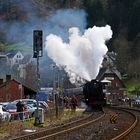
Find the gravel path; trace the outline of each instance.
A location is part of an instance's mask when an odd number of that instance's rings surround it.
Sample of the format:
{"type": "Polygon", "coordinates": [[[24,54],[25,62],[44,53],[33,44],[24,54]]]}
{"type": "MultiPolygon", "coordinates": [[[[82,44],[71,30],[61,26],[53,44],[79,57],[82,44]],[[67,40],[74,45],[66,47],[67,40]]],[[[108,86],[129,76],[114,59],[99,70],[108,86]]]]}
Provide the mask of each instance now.
{"type": "Polygon", "coordinates": [[[109,140],[114,137],[116,136],[125,130],[133,123],[133,119],[131,115],[122,111],[118,111],[110,110],[106,109],[106,114],[104,118],[99,122],[95,122],[94,124],[89,126],[85,128],[83,128],[71,133],[64,136],[60,136],[55,139],[56,140],[109,140]],[[117,123],[114,124],[110,123],[110,115],[113,114],[118,114],[118,118],[117,123]]]}

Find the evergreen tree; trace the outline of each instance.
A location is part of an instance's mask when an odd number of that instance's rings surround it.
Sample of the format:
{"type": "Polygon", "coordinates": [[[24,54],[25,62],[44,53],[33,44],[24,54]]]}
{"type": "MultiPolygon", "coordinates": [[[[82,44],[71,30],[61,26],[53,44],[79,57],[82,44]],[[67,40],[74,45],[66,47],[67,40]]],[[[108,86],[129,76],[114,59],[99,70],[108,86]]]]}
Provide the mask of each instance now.
{"type": "Polygon", "coordinates": [[[128,26],[128,38],[129,40],[133,40],[140,31],[140,1],[138,0],[136,0],[134,4],[133,5],[130,15],[128,26]]]}
{"type": "Polygon", "coordinates": [[[104,18],[102,17],[104,17],[103,14],[103,8],[101,3],[100,0],[88,0],[83,4],[85,4],[85,8],[88,15],[87,18],[89,28],[90,27],[96,25],[100,26],[101,25],[104,23],[102,22],[104,18]]]}

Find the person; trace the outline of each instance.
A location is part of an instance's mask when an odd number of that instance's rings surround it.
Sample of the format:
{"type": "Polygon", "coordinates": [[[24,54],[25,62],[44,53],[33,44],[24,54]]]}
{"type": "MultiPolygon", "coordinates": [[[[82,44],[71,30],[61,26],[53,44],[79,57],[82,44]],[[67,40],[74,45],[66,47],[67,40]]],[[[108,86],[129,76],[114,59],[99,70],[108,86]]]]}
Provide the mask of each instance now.
{"type": "Polygon", "coordinates": [[[29,113],[27,105],[24,105],[24,111],[25,119],[29,119],[29,113]]]}
{"type": "Polygon", "coordinates": [[[24,112],[24,105],[20,99],[16,105],[17,107],[17,112],[19,116],[19,118],[22,122],[23,120],[24,114],[23,110],[24,112]]]}
{"type": "Polygon", "coordinates": [[[74,94],[71,100],[71,108],[75,113],[76,109],[76,106],[78,106],[78,100],[76,96],[74,94]]]}
{"type": "Polygon", "coordinates": [[[65,96],[64,99],[64,104],[67,110],[68,108],[69,110],[69,100],[68,96],[65,96]]]}
{"type": "Polygon", "coordinates": [[[128,101],[129,103],[129,107],[132,107],[131,101],[130,97],[128,101]]]}

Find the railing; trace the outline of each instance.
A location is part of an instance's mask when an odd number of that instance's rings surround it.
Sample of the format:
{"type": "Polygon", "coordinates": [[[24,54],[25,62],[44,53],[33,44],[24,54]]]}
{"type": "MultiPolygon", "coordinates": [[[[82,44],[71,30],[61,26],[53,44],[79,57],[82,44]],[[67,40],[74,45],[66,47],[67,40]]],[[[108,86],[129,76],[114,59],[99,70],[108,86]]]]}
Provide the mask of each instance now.
{"type": "MultiPolygon", "coordinates": [[[[33,116],[32,114],[33,112],[32,113],[28,111],[23,111],[25,112],[16,112],[10,113],[10,118],[9,119],[5,119],[5,120],[1,118],[5,118],[1,115],[0,116],[0,122],[1,122],[8,121],[6,122],[11,121],[26,121],[31,120],[35,118],[35,111],[33,116]],[[23,119],[20,119],[20,114],[24,115],[23,116],[23,119]]],[[[56,115],[54,114],[56,114],[56,110],[55,107],[50,108],[45,110],[43,110],[43,115],[42,113],[43,116],[45,121],[52,121],[56,119],[56,115]]],[[[63,109],[65,108],[59,106],[58,113],[59,117],[58,115],[59,118],[63,113],[63,109]]]]}

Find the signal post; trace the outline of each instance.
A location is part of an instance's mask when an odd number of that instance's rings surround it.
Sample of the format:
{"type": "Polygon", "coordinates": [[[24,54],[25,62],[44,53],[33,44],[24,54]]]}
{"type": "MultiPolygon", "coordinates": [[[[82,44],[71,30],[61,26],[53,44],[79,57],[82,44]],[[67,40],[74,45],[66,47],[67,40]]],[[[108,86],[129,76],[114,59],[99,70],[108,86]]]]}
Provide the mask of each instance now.
{"type": "MultiPolygon", "coordinates": [[[[41,30],[34,30],[33,33],[33,58],[36,58],[37,62],[37,96],[38,96],[40,87],[40,80],[39,65],[39,57],[42,57],[43,55],[43,31],[41,30]]],[[[37,99],[37,108],[36,112],[34,125],[36,126],[40,124],[39,113],[39,105],[38,98],[37,99]]]]}

